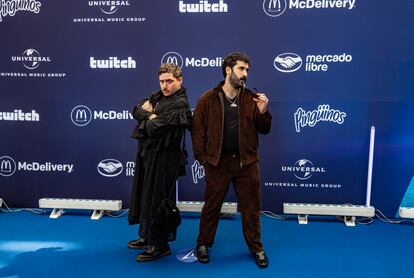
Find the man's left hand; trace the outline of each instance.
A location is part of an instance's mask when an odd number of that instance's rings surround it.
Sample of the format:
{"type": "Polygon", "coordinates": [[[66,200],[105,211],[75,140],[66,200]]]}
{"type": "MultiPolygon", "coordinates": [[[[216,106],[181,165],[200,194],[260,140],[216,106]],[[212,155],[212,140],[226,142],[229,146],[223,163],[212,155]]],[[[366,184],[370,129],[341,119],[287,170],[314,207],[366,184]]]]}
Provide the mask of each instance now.
{"type": "Polygon", "coordinates": [[[256,103],[260,114],[264,114],[267,111],[268,99],[265,94],[259,93],[257,93],[258,98],[253,98],[253,99],[256,103]]]}

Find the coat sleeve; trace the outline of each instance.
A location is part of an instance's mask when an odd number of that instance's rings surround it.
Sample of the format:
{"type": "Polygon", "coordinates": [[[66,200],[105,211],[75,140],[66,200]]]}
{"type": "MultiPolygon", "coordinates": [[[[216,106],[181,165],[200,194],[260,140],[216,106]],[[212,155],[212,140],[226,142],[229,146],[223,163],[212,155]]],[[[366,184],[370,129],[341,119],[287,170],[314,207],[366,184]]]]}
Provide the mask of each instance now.
{"type": "Polygon", "coordinates": [[[198,102],[195,109],[193,116],[192,133],[192,139],[193,151],[195,159],[199,161],[203,166],[206,162],[207,158],[206,150],[207,136],[207,131],[206,122],[207,118],[206,111],[206,102],[203,95],[198,102]]]}
{"type": "Polygon", "coordinates": [[[264,114],[260,114],[258,109],[256,105],[255,110],[255,125],[257,132],[261,133],[262,134],[267,134],[269,133],[271,128],[272,116],[269,110],[269,108],[264,114]]]}
{"type": "Polygon", "coordinates": [[[147,98],[143,100],[142,100],[138,105],[133,108],[132,114],[135,120],[136,120],[139,122],[140,122],[148,118],[149,115],[151,115],[151,112],[145,111],[147,110],[142,109],[142,105],[146,102],[144,101],[150,100],[147,98]]]}
{"type": "Polygon", "coordinates": [[[171,130],[171,128],[177,128],[181,127],[184,129],[190,127],[191,123],[191,112],[185,103],[180,101],[168,109],[161,113],[151,120],[145,120],[145,132],[149,137],[154,138],[158,138],[163,136],[171,130]]]}

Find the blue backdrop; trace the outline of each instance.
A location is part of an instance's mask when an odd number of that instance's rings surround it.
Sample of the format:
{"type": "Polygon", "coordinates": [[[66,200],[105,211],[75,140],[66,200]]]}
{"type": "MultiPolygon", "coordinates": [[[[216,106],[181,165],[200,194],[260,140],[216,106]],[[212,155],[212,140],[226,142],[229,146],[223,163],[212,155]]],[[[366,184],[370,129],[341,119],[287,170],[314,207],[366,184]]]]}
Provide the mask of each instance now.
{"type": "MultiPolygon", "coordinates": [[[[257,88],[268,95],[273,119],[271,134],[261,137],[260,148],[261,182],[263,209],[281,212],[283,202],[352,203],[365,205],[370,127],[376,126],[375,153],[371,204],[391,216],[395,215],[414,174],[414,125],[411,115],[414,98],[414,2],[407,0],[394,1],[378,0],[261,0],[254,1],[218,0],[99,1],[72,0],[7,0],[0,3],[0,197],[13,207],[36,207],[39,197],[58,197],[120,199],[128,207],[137,142],[129,137],[135,124],[129,113],[137,102],[158,88],[157,70],[161,62],[173,61],[183,67],[184,81],[193,108],[202,93],[217,84],[222,78],[220,66],[223,57],[233,51],[244,51],[252,60],[248,86],[257,88]]],[[[192,157],[187,168],[188,175],[179,180],[179,200],[202,200],[204,187],[203,170],[192,157]]],[[[406,196],[404,205],[414,205],[406,196]]],[[[186,147],[191,150],[190,135],[186,147]]],[[[231,193],[228,200],[235,199],[231,193]]]]}

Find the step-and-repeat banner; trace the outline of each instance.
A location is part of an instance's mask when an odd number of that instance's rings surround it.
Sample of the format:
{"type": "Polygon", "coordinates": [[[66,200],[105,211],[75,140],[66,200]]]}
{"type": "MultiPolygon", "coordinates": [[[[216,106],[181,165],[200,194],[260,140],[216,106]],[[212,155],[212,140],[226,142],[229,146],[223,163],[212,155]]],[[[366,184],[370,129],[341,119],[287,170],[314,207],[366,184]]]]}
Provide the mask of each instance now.
{"type": "MultiPolygon", "coordinates": [[[[265,92],[270,100],[269,106],[273,116],[271,134],[260,137],[262,208],[281,213],[283,202],[347,203],[365,204],[368,167],[369,139],[371,126],[375,126],[376,132],[371,205],[393,216],[402,202],[414,206],[409,188],[414,172],[414,126],[412,113],[414,101],[414,3],[409,0],[392,1],[386,0],[161,0],[97,1],[75,0],[0,0],[0,197],[13,207],[37,207],[39,198],[48,197],[102,199],[121,199],[128,208],[137,142],[129,137],[135,124],[130,112],[135,104],[158,88],[157,70],[161,62],[175,62],[183,68],[184,82],[193,108],[201,94],[222,80],[221,65],[224,56],[233,51],[245,51],[251,58],[248,86],[265,92]]],[[[186,177],[179,179],[179,199],[185,201],[203,200],[204,170],[190,155],[186,177]]],[[[191,139],[187,135],[187,148],[191,150],[191,139]]],[[[231,191],[227,200],[235,200],[231,191]]]]}

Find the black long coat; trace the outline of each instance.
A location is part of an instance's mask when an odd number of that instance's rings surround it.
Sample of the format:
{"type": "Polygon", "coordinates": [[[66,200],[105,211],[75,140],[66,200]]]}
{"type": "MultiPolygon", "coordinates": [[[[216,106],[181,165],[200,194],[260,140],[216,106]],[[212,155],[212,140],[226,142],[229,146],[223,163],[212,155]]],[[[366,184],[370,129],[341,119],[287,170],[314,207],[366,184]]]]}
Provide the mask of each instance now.
{"type": "Polygon", "coordinates": [[[143,100],[133,109],[133,116],[139,122],[131,136],[139,140],[138,148],[136,156],[135,172],[131,196],[131,201],[128,220],[130,224],[144,224],[146,228],[145,237],[152,237],[150,226],[156,211],[160,204],[161,200],[169,196],[170,192],[174,193],[169,197],[175,201],[175,184],[181,168],[184,167],[184,163],[181,142],[186,129],[191,127],[192,116],[185,89],[183,88],[170,96],[164,96],[160,90],[154,93],[148,98],[143,100]],[[142,109],[142,104],[148,99],[153,106],[157,118],[148,120],[150,113],[142,109]]]}

